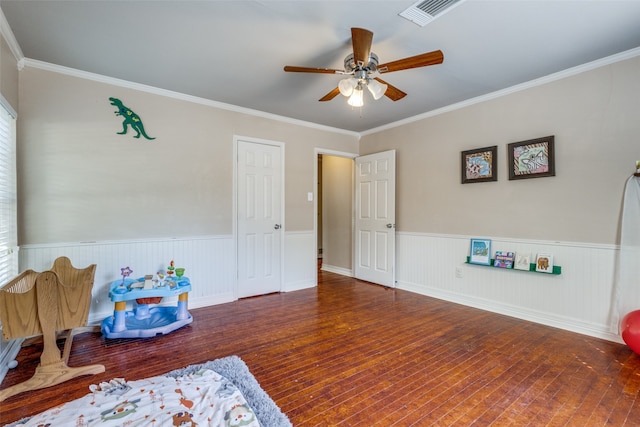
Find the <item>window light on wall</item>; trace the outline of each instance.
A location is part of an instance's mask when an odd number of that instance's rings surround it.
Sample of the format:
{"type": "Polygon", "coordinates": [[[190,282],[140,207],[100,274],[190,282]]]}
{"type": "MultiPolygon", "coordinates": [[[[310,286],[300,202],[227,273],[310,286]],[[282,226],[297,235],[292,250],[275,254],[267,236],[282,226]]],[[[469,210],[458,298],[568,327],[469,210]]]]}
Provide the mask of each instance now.
{"type": "Polygon", "coordinates": [[[0,284],[6,282],[18,274],[17,219],[16,163],[15,122],[15,114],[7,102],[0,95],[0,284]]]}

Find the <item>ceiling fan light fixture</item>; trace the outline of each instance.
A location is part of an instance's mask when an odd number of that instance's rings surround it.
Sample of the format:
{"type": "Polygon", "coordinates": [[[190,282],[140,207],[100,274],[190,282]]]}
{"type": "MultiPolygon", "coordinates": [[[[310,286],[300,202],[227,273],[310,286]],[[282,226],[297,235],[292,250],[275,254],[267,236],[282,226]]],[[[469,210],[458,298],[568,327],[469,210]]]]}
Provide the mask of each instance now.
{"type": "MultiPolygon", "coordinates": [[[[351,31],[352,53],[348,54],[344,61],[344,69],[317,68],[294,66],[285,66],[283,71],[288,72],[317,73],[346,75],[351,76],[338,82],[338,86],[318,100],[322,102],[332,100],[339,94],[347,97],[349,105],[359,107],[363,106],[363,97],[364,85],[370,91],[374,100],[379,100],[383,95],[396,102],[406,96],[404,92],[374,75],[434,65],[443,63],[444,57],[442,51],[438,50],[396,60],[380,64],[377,55],[371,51],[373,33],[367,29],[352,27],[351,31]]],[[[420,9],[424,6],[430,8],[443,2],[447,4],[460,3],[467,0],[420,0],[418,4],[420,9]]]]}
{"type": "Polygon", "coordinates": [[[383,84],[374,79],[370,79],[367,83],[367,87],[370,92],[375,100],[379,100],[385,93],[388,87],[386,84],[383,84]]]}
{"type": "Polygon", "coordinates": [[[363,89],[362,87],[359,83],[356,88],[354,88],[353,92],[350,97],[348,101],[348,104],[353,107],[362,107],[364,103],[363,100],[363,89]]]}
{"type": "Polygon", "coordinates": [[[339,90],[342,95],[346,97],[347,97],[351,96],[357,84],[357,82],[352,78],[347,78],[342,80],[341,80],[338,85],[339,90]]]}

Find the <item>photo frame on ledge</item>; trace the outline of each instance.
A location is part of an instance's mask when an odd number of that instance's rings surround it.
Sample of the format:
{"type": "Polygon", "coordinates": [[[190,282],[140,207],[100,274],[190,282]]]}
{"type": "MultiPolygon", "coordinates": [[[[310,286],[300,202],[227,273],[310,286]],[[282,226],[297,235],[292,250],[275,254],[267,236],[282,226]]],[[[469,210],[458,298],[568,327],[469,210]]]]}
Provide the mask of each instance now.
{"type": "Polygon", "coordinates": [[[497,146],[491,146],[482,148],[464,151],[461,152],[461,172],[462,184],[480,182],[497,181],[497,146]]]}
{"type": "Polygon", "coordinates": [[[471,238],[470,249],[469,263],[472,264],[487,265],[491,265],[491,240],[485,239],[471,238]]]}
{"type": "Polygon", "coordinates": [[[508,144],[508,158],[509,180],[523,179],[544,177],[555,176],[554,136],[549,136],[540,138],[508,144]]]}

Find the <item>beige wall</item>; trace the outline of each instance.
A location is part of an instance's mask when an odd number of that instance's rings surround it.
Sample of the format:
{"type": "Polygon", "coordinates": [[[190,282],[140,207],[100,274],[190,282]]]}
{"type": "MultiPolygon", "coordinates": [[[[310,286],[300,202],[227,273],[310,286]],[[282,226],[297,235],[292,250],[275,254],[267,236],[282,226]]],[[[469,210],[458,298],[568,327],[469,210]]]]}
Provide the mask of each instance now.
{"type": "Polygon", "coordinates": [[[313,202],[307,201],[307,193],[314,191],[314,148],[357,151],[357,136],[350,134],[330,131],[228,111],[210,106],[112,85],[27,66],[20,74],[20,119],[18,124],[19,244],[25,244],[228,234],[232,233],[233,136],[237,135],[281,142],[285,144],[285,231],[313,230],[314,221],[313,202]],[[108,97],[115,97],[140,115],[147,131],[156,140],[134,139],[131,129],[127,135],[116,135],[122,128],[122,119],[114,115],[115,108],[109,104],[108,97]]]}
{"type": "MultiPolygon", "coordinates": [[[[313,188],[314,147],[357,153],[357,137],[223,110],[208,106],[29,67],[20,72],[20,119],[18,125],[20,244],[223,234],[232,232],[232,140],[234,134],[283,142],[285,146],[285,226],[288,231],[313,229],[313,205],[305,197],[313,188]],[[155,142],[116,134],[122,127],[107,99],[116,96],[140,115],[155,142]]],[[[360,154],[397,148],[397,228],[404,231],[602,243],[616,243],[624,183],[639,156],[640,58],[635,58],[361,138],[360,154]],[[556,177],[514,181],[507,180],[506,144],[548,135],[556,135],[556,177]],[[498,144],[498,182],[460,185],[460,151],[498,144]]]]}
{"type": "Polygon", "coordinates": [[[0,92],[4,98],[16,112],[18,109],[18,71],[17,62],[4,38],[0,34],[0,92]]]}
{"type": "Polygon", "coordinates": [[[397,231],[505,237],[575,242],[616,243],[625,180],[634,172],[634,164],[640,157],[640,57],[628,60],[399,127],[364,136],[360,145],[360,155],[390,149],[397,149],[397,231]],[[555,134],[556,177],[508,181],[506,144],[555,134]],[[498,145],[498,182],[461,184],[460,151],[498,145]]]}
{"type": "Polygon", "coordinates": [[[99,264],[92,313],[95,319],[103,318],[113,308],[104,290],[122,265],[137,265],[138,271],[153,271],[159,259],[187,259],[194,283],[200,283],[190,297],[190,305],[203,306],[234,300],[235,284],[232,230],[233,135],[280,141],[285,145],[285,229],[284,290],[302,289],[316,284],[315,244],[313,203],[306,199],[315,186],[313,175],[317,152],[368,153],[397,149],[397,247],[396,278],[398,288],[616,341],[610,330],[618,226],[624,185],[640,155],[640,113],[640,58],[636,58],[364,137],[359,145],[355,136],[227,111],[204,105],[30,67],[20,72],[18,147],[21,267],[42,270],[58,255],[68,255],[80,265],[99,264]],[[464,264],[469,235],[494,238],[494,249],[553,253],[563,275],[514,273],[464,264]],[[556,136],[557,177],[509,181],[506,172],[506,144],[552,134],[556,136]],[[460,185],[460,150],[499,145],[499,182],[460,185]],[[107,97],[115,95],[140,114],[154,142],[116,134],[122,125],[107,97]],[[96,244],[75,243],[91,240],[105,240],[96,244]],[[139,238],[141,242],[111,242],[139,238]],[[153,239],[174,236],[186,239],[153,239]],[[214,235],[208,239],[189,236],[214,235]]]}
{"type": "Polygon", "coordinates": [[[323,199],[322,203],[323,233],[323,264],[348,270],[352,269],[353,198],[353,167],[354,163],[353,159],[326,155],[322,155],[322,191],[323,199]]]}

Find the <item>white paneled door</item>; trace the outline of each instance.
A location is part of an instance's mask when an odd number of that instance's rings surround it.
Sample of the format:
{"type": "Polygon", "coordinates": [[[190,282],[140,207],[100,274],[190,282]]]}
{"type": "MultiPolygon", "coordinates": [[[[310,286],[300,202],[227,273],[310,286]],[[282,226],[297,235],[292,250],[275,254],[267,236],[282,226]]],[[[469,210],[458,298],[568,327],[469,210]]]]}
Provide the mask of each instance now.
{"type": "Polygon", "coordinates": [[[282,157],[282,146],[238,140],[237,145],[238,160],[237,169],[237,233],[238,267],[238,298],[277,292],[281,290],[282,253],[281,249],[283,228],[282,223],[282,188],[283,180],[282,157]]]}
{"type": "Polygon", "coordinates": [[[355,276],[359,279],[391,287],[395,287],[395,150],[392,150],[356,158],[356,194],[355,249],[355,276]]]}

